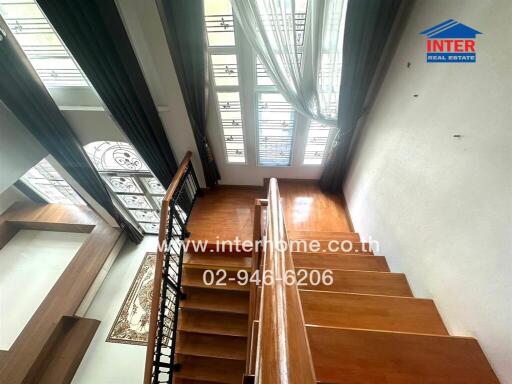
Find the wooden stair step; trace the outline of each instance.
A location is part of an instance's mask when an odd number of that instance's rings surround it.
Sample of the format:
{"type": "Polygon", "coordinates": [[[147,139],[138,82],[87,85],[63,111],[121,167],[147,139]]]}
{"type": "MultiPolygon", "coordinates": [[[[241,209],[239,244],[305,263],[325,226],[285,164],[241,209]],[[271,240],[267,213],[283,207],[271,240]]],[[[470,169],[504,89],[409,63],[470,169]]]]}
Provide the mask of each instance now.
{"type": "Polygon", "coordinates": [[[208,310],[223,312],[227,312],[244,314],[248,314],[249,308],[249,293],[245,291],[238,291],[218,290],[207,288],[184,287],[185,299],[180,300],[180,305],[182,308],[208,310]]]}
{"type": "Polygon", "coordinates": [[[382,383],[405,384],[417,383],[426,384],[498,384],[499,382],[476,339],[471,338],[377,331],[307,326],[307,329],[317,380],[338,383],[341,379],[344,384],[369,384],[382,383]]]}
{"type": "Polygon", "coordinates": [[[350,255],[340,255],[329,253],[330,254],[307,252],[309,253],[297,252],[292,252],[294,264],[296,268],[336,269],[353,270],[372,271],[389,272],[389,268],[385,256],[350,255]]]}
{"type": "Polygon", "coordinates": [[[239,337],[216,335],[202,334],[186,332],[179,332],[176,347],[177,353],[196,356],[211,357],[245,361],[246,357],[246,339],[239,337]]]}
{"type": "Polygon", "coordinates": [[[298,239],[311,240],[342,240],[340,241],[347,240],[358,242],[360,241],[360,235],[356,232],[347,232],[325,231],[308,231],[292,230],[288,230],[288,238],[294,240],[298,239]]]}
{"type": "Polygon", "coordinates": [[[233,271],[226,271],[227,275],[221,282],[219,277],[216,277],[212,285],[206,285],[203,278],[203,274],[206,269],[190,268],[184,268],[182,275],[182,286],[186,287],[207,288],[214,290],[248,291],[248,292],[250,288],[248,284],[242,285],[238,284],[236,277],[237,272],[233,271]]]}
{"type": "Polygon", "coordinates": [[[178,330],[180,331],[229,336],[247,337],[248,327],[248,320],[247,315],[236,314],[232,313],[207,311],[186,309],[182,308],[180,312],[178,324],[178,330]]]}
{"type": "Polygon", "coordinates": [[[230,384],[239,384],[242,382],[245,365],[245,362],[236,360],[194,356],[177,354],[177,362],[181,365],[181,369],[174,373],[175,377],[181,379],[187,379],[230,384]]]}
{"type": "Polygon", "coordinates": [[[439,335],[448,335],[448,332],[432,300],[403,297],[384,296],[318,291],[299,290],[305,321],[308,325],[314,325],[330,327],[354,328],[419,333],[439,335]]]}
{"type": "MultiPolygon", "coordinates": [[[[331,285],[324,285],[321,280],[320,285],[312,285],[307,277],[304,281],[304,285],[299,286],[300,289],[309,290],[329,291],[351,293],[370,294],[377,295],[398,296],[413,297],[413,295],[406,278],[404,274],[399,273],[364,271],[342,270],[332,269],[332,275],[333,281],[331,285]]],[[[308,271],[308,276],[314,269],[300,268],[308,271]]],[[[299,273],[296,280],[300,280],[301,277],[299,273]]]]}
{"type": "Polygon", "coordinates": [[[215,383],[217,382],[210,381],[196,380],[184,378],[174,377],[173,380],[173,384],[210,384],[215,383]]]}
{"type": "Polygon", "coordinates": [[[84,356],[101,321],[83,318],[64,316],[61,320],[56,328],[53,345],[47,352],[45,357],[36,375],[38,384],[49,384],[70,383],[84,356]]]}
{"type": "Polygon", "coordinates": [[[315,240],[305,240],[305,242],[295,242],[291,244],[291,252],[303,252],[328,253],[332,253],[341,255],[346,254],[373,255],[374,253],[369,243],[359,242],[353,242],[344,246],[338,241],[331,243],[332,240],[319,240],[314,243],[311,243],[315,240]]]}
{"type": "Polygon", "coordinates": [[[189,268],[195,268],[216,269],[237,270],[244,269],[249,270],[251,267],[251,257],[245,254],[224,252],[226,253],[208,252],[187,252],[183,258],[183,265],[189,268]]]}

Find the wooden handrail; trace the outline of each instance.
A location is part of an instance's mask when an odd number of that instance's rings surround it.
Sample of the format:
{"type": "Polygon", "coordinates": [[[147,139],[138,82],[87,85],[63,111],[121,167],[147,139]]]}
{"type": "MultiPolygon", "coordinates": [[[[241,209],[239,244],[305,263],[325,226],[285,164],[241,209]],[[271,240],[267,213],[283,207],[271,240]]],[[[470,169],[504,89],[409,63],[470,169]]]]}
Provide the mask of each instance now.
{"type": "Polygon", "coordinates": [[[308,341],[303,313],[298,288],[295,281],[290,285],[286,275],[295,271],[286,231],[283,208],[281,204],[277,179],[270,179],[268,196],[266,238],[263,257],[262,286],[255,378],[255,383],[316,384],[314,368],[308,341]]]}
{"type": "Polygon", "coordinates": [[[151,308],[150,323],[146,356],[144,380],[144,384],[150,384],[152,378],[153,360],[155,345],[159,307],[160,290],[162,285],[162,274],[164,259],[164,245],[167,241],[169,204],[178,186],[186,171],[191,160],[192,153],[188,150],[169,186],[163,199],[160,215],[160,222],[157,255],[155,266],[155,272],[153,284],[152,303],[151,308]]]}
{"type": "MultiPolygon", "coordinates": [[[[253,276],[260,269],[261,247],[260,242],[262,239],[262,207],[267,206],[267,199],[255,199],[253,225],[253,241],[252,258],[250,276],[253,276]]],[[[258,287],[254,281],[250,281],[250,293],[248,319],[248,331],[246,362],[246,375],[252,374],[254,367],[251,366],[251,358],[253,345],[252,344],[252,324],[255,319],[258,287]]]]}

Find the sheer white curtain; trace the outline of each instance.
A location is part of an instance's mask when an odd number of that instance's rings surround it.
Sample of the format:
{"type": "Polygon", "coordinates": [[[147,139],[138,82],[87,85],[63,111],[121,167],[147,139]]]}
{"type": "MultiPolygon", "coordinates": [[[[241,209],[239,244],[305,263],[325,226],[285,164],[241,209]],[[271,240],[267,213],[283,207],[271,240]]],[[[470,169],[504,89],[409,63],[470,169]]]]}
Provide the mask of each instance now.
{"type": "Polygon", "coordinates": [[[341,78],[344,21],[346,0],[231,0],[235,16],[246,37],[255,50],[260,60],[266,68],[268,73],[285,98],[301,113],[324,124],[336,125],[337,119],[339,90],[341,78]],[[299,14],[306,1],[308,2],[303,37],[299,14]]]}

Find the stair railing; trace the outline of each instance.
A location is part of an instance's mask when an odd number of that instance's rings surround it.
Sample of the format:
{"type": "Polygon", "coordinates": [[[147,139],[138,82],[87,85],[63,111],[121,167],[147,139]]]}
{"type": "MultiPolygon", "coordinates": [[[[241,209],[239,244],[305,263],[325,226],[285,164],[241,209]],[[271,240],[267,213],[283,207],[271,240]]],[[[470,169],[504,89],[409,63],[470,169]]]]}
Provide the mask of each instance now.
{"type": "Polygon", "coordinates": [[[191,160],[190,150],[185,156],[178,169],[170,185],[162,202],[159,233],[159,241],[155,269],[149,330],[144,379],[144,384],[173,383],[173,372],[179,370],[179,365],[175,360],[176,339],[180,299],[185,299],[181,287],[181,281],[184,246],[184,240],[190,235],[186,228],[191,211],[196,199],[201,193],[200,187],[191,160]]]}
{"type": "Polygon", "coordinates": [[[300,384],[311,384],[316,383],[315,375],[298,288],[294,276],[295,270],[286,229],[283,208],[276,179],[272,178],[269,185],[266,214],[266,236],[264,245],[261,284],[262,290],[261,295],[259,317],[259,325],[254,383],[258,384],[275,383],[300,384]]]}

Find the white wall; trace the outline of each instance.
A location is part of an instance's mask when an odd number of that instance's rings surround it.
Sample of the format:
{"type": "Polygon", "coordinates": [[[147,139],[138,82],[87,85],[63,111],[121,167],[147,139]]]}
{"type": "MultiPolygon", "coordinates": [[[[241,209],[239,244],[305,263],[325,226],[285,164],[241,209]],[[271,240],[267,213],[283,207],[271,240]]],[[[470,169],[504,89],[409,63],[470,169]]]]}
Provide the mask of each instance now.
{"type": "Polygon", "coordinates": [[[160,117],[177,162],[181,162],[187,151],[191,151],[193,155],[192,160],[199,182],[204,186],[204,177],[200,160],[197,152],[197,148],[176,73],[168,47],[163,29],[155,2],[143,0],[115,0],[147,83],[154,101],[158,108],[160,117]]]}
{"type": "Polygon", "coordinates": [[[100,325],[73,379],[73,384],[108,383],[140,384],[143,380],[146,346],[106,342],[107,337],[132,283],[146,253],[147,252],[156,252],[158,240],[157,236],[146,235],[140,245],[136,245],[131,242],[127,241],[118,256],[85,315],[85,317],[101,320],[100,325]]]}
{"type": "Polygon", "coordinates": [[[34,165],[38,163],[47,153],[44,149],[17,119],[4,104],[0,102],[0,194],[4,191],[23,175],[27,171],[34,165]]]}
{"type": "Polygon", "coordinates": [[[363,130],[344,188],[355,229],[363,234],[370,234],[380,241],[382,254],[387,255],[392,270],[405,272],[416,296],[434,298],[451,334],[474,336],[478,339],[502,383],[512,383],[512,292],[510,240],[512,236],[512,106],[512,54],[509,48],[512,37],[512,2],[507,0],[493,1],[470,0],[462,1],[429,0],[416,3],[381,89],[363,130]],[[477,38],[477,64],[425,64],[425,39],[419,32],[449,18],[454,18],[482,32],[477,38]]]}
{"type": "Polygon", "coordinates": [[[20,230],[0,251],[0,350],[8,350],[11,346],[74,256],[89,234],[77,233],[25,230],[20,230]]]}
{"type": "Polygon", "coordinates": [[[11,186],[4,191],[0,193],[0,215],[5,212],[8,208],[16,202],[21,201],[30,201],[26,196],[13,186],[11,186]]]}

